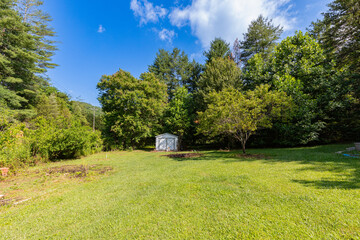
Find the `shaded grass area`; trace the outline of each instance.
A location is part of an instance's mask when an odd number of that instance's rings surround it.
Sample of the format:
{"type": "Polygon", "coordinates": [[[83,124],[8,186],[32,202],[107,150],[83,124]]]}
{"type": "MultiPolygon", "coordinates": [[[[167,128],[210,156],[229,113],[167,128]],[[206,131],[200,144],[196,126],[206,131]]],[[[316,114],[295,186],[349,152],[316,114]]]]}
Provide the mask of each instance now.
{"type": "MultiPolygon", "coordinates": [[[[238,152],[207,151],[193,158],[173,158],[159,157],[168,153],[136,152],[107,153],[107,160],[104,153],[65,163],[68,164],[102,164],[113,167],[113,173],[90,181],[79,181],[72,179],[56,191],[19,205],[0,209],[0,239],[39,239],[44,238],[63,239],[221,239],[319,239],[360,238],[360,161],[333,153],[348,147],[344,145],[332,145],[307,148],[285,149],[264,149],[248,150],[251,157],[242,155],[238,152]]],[[[49,184],[46,188],[50,189],[54,186],[49,184]]]]}

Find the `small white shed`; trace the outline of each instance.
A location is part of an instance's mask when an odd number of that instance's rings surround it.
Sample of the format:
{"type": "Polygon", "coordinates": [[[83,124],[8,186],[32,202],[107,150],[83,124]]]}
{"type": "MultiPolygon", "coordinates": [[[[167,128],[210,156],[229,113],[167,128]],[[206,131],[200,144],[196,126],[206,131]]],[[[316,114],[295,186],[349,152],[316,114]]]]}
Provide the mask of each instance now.
{"type": "Polygon", "coordinates": [[[178,151],[178,136],[172,134],[166,133],[156,136],[156,150],[159,151],[178,151]]]}

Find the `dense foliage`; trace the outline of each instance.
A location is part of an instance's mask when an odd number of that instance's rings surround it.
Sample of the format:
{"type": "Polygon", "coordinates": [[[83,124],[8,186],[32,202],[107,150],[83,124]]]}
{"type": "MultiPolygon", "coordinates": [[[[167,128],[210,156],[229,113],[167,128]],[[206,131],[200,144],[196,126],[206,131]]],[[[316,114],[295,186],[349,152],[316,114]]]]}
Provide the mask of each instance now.
{"type": "Polygon", "coordinates": [[[105,136],[108,149],[117,148],[125,149],[141,145],[146,138],[153,136],[160,127],[159,120],[164,110],[167,97],[166,92],[166,85],[156,78],[153,73],[145,73],[141,75],[139,79],[134,78],[131,74],[120,69],[118,72],[110,76],[103,76],[97,87],[100,92],[99,100],[103,106],[105,126],[104,136],[105,136]]]}
{"type": "Polygon", "coordinates": [[[260,16],[251,22],[243,38],[235,41],[232,53],[228,42],[216,37],[210,44],[210,48],[204,52],[205,65],[190,60],[186,53],[177,48],[170,51],[160,49],[148,70],[137,79],[123,69],[110,76],[103,76],[97,86],[102,109],[81,102],[71,101],[70,97],[51,86],[46,75],[47,70],[56,66],[51,59],[57,49],[53,37],[56,33],[51,27],[51,17],[41,10],[42,0],[0,0],[0,166],[19,166],[40,161],[75,157],[101,150],[103,140],[106,149],[127,149],[143,146],[158,133],[169,132],[179,135],[181,147],[213,143],[216,147],[234,144],[245,148],[245,144],[269,146],[273,145],[286,146],[360,140],[360,108],[359,21],[360,17],[359,2],[352,0],[334,0],[323,17],[312,24],[308,33],[298,31],[279,42],[283,27],[273,25],[272,20],[260,16]]]}
{"type": "Polygon", "coordinates": [[[207,109],[203,112],[199,112],[199,131],[209,136],[215,137],[221,134],[231,135],[241,143],[243,151],[245,154],[246,143],[252,134],[253,135],[258,129],[265,128],[271,128],[273,120],[280,117],[286,117],[291,107],[291,99],[284,92],[276,91],[269,91],[269,85],[260,85],[253,91],[242,92],[233,88],[228,88],[219,92],[213,91],[208,95],[207,100],[209,103],[207,109]]]}
{"type": "Polygon", "coordinates": [[[252,57],[256,54],[261,54],[265,58],[268,56],[276,45],[276,43],[280,36],[283,31],[280,26],[274,26],[271,20],[260,15],[257,19],[251,22],[246,33],[244,35],[244,39],[233,47],[235,47],[235,53],[238,53],[238,57],[239,61],[245,65],[251,57],[252,57]]]}
{"type": "Polygon", "coordinates": [[[7,106],[13,110],[17,110],[17,114],[21,114],[27,117],[30,113],[34,113],[30,109],[34,104],[36,93],[36,87],[41,84],[40,80],[37,76],[37,73],[41,73],[43,70],[38,67],[36,61],[42,57],[37,54],[37,40],[31,33],[31,27],[22,21],[21,16],[13,9],[14,3],[9,0],[2,0],[0,3],[0,27],[1,31],[0,38],[1,43],[0,48],[0,98],[7,106]]]}
{"type": "Polygon", "coordinates": [[[342,70],[338,70],[334,61],[328,61],[327,57],[321,45],[307,33],[297,32],[294,36],[288,37],[275,47],[268,59],[264,59],[261,55],[257,54],[249,60],[245,73],[245,80],[248,87],[252,88],[260,84],[269,83],[274,88],[285,92],[289,95],[293,97],[296,107],[294,111],[292,119],[286,123],[276,123],[274,128],[268,133],[272,135],[271,142],[277,145],[291,145],[306,144],[312,142],[325,142],[337,141],[347,138],[350,129],[346,130],[347,125],[342,121],[347,121],[348,114],[352,112],[355,102],[351,95],[351,81],[348,76],[348,72],[342,70]]]}
{"type": "Polygon", "coordinates": [[[360,79],[358,50],[359,38],[358,34],[360,14],[358,1],[346,0],[336,0],[329,5],[329,10],[323,14],[324,18],[312,24],[310,33],[297,32],[279,42],[283,28],[272,24],[272,20],[261,16],[251,22],[242,40],[236,39],[231,53],[229,44],[220,38],[215,38],[210,44],[210,48],[204,52],[205,66],[189,61],[185,53],[176,48],[171,52],[160,50],[155,59],[154,64],[149,67],[149,71],[154,73],[159,80],[167,85],[169,95],[164,114],[160,116],[162,125],[159,130],[166,131],[179,135],[183,143],[199,144],[214,143],[218,146],[231,146],[225,142],[231,142],[236,138],[244,147],[249,136],[254,135],[249,141],[251,145],[274,146],[291,146],[318,143],[340,142],[359,139],[360,122],[359,93],[360,79]],[[265,121],[270,124],[263,124],[254,112],[264,108],[268,110],[267,105],[258,103],[259,99],[265,100],[267,96],[275,93],[279,94],[273,99],[280,99],[278,109],[282,117],[278,116],[265,121]],[[255,91],[260,92],[255,99],[248,96],[255,91]],[[267,91],[258,91],[266,86],[267,91]]]}
{"type": "Polygon", "coordinates": [[[204,52],[204,56],[206,57],[206,63],[208,63],[214,59],[219,58],[228,58],[231,56],[230,45],[230,44],[225,42],[223,39],[219,38],[215,38],[210,44],[210,48],[209,50],[204,52]]]}
{"type": "Polygon", "coordinates": [[[192,103],[193,97],[191,93],[190,95],[185,87],[179,87],[175,92],[174,96],[169,103],[165,111],[163,122],[164,120],[165,131],[178,135],[178,139],[180,148],[182,148],[182,142],[184,138],[184,134],[187,139],[191,138],[189,134],[193,133],[194,124],[193,123],[196,115],[192,112],[195,107],[192,103]]]}
{"type": "Polygon", "coordinates": [[[360,2],[356,0],[336,0],[329,4],[329,11],[322,14],[324,18],[312,24],[311,31],[319,40],[328,54],[332,55],[340,67],[349,66],[354,73],[360,74],[360,65],[359,61],[360,53],[360,2]]]}
{"type": "Polygon", "coordinates": [[[237,66],[231,59],[227,58],[218,57],[211,60],[206,64],[204,70],[201,75],[198,82],[198,88],[196,93],[198,105],[198,110],[202,110],[206,109],[206,104],[205,99],[210,92],[215,91],[220,91],[226,88],[232,87],[237,89],[241,89],[243,85],[242,78],[241,79],[242,71],[237,66]]]}
{"type": "MultiPolygon", "coordinates": [[[[5,166],[14,168],[25,165],[34,164],[39,161],[43,161],[77,157],[102,150],[102,142],[99,131],[95,131],[89,126],[93,122],[87,110],[89,106],[83,103],[71,101],[69,97],[50,85],[48,79],[45,74],[48,69],[57,66],[50,61],[56,49],[55,43],[52,39],[55,33],[50,26],[51,18],[41,10],[42,1],[36,0],[0,0],[0,167],[5,166]]],[[[98,109],[96,129],[101,129],[100,114],[98,109]]]]}
{"type": "Polygon", "coordinates": [[[31,144],[32,153],[49,159],[68,159],[90,154],[100,151],[102,148],[102,141],[99,132],[93,132],[89,126],[85,126],[75,119],[67,119],[62,117],[55,119],[47,119],[40,117],[34,120],[33,125],[34,129],[31,133],[31,137],[33,140],[31,144]]]}
{"type": "Polygon", "coordinates": [[[156,76],[160,80],[167,85],[167,93],[170,100],[173,96],[177,88],[181,86],[185,86],[191,90],[195,87],[193,82],[196,82],[198,73],[201,68],[195,61],[190,62],[187,55],[182,51],[175,47],[171,53],[163,49],[160,49],[156,56],[153,64],[149,66],[148,70],[156,76]]]}

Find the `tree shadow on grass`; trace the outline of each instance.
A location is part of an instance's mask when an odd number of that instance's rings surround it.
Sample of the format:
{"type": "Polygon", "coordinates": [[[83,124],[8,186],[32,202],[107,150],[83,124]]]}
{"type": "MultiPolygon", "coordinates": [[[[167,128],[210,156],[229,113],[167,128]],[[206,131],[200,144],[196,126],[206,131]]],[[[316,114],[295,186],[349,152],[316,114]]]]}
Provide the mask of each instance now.
{"type": "Polygon", "coordinates": [[[261,149],[255,149],[249,150],[249,153],[256,155],[262,154],[266,157],[260,159],[257,157],[252,158],[246,157],[242,157],[241,151],[232,151],[228,152],[222,151],[212,151],[204,152],[203,156],[192,158],[186,158],[182,159],[174,158],[174,160],[181,161],[223,161],[223,163],[245,162],[254,161],[260,161],[265,164],[272,164],[290,162],[294,162],[305,165],[297,171],[331,172],[334,176],[334,178],[323,178],[316,180],[293,179],[292,181],[309,187],[313,187],[321,189],[332,189],[336,188],[341,189],[360,189],[360,159],[346,157],[340,154],[336,154],[335,152],[343,150],[349,145],[327,145],[323,146],[298,148],[261,149]]]}
{"type": "Polygon", "coordinates": [[[201,152],[201,155],[192,157],[193,156],[187,157],[175,157],[176,153],[172,154],[161,155],[163,156],[161,157],[167,157],[180,162],[185,161],[218,161],[219,159],[223,159],[234,158],[237,151],[228,151],[230,152],[224,151],[207,151],[205,152],[201,152]]]}
{"type": "Polygon", "coordinates": [[[311,166],[305,167],[298,170],[299,171],[310,171],[325,172],[329,172],[333,173],[334,177],[322,178],[318,180],[312,180],[294,179],[293,182],[300,183],[306,186],[313,187],[321,189],[360,189],[360,159],[354,159],[342,156],[338,154],[334,154],[336,159],[332,159],[328,161],[321,161],[317,162],[313,161],[307,163],[313,165],[311,166]]]}
{"type": "Polygon", "coordinates": [[[360,189],[360,159],[352,158],[337,154],[334,152],[345,150],[345,146],[333,145],[329,145],[327,146],[322,146],[310,148],[298,149],[284,149],[282,154],[277,155],[276,158],[269,161],[286,162],[296,162],[306,165],[305,167],[299,169],[298,171],[305,171],[328,172],[332,173],[334,177],[321,178],[317,180],[294,179],[291,181],[302,184],[305,186],[321,189],[360,189]]]}
{"type": "Polygon", "coordinates": [[[357,177],[353,179],[343,180],[344,181],[337,180],[333,180],[329,179],[329,180],[324,179],[311,181],[307,180],[293,180],[293,182],[299,183],[309,187],[314,187],[320,189],[359,189],[360,187],[360,183],[357,177]]]}
{"type": "MultiPolygon", "coordinates": [[[[360,159],[352,158],[344,156],[341,154],[336,154],[337,151],[345,150],[348,145],[323,145],[325,146],[320,146],[305,148],[299,148],[277,149],[277,152],[273,154],[274,157],[270,159],[264,160],[264,163],[294,162],[307,165],[297,170],[299,171],[332,172],[333,177],[322,178],[315,180],[294,179],[291,181],[302,184],[305,186],[321,189],[360,189],[360,159]]],[[[264,152],[272,152],[275,150],[265,149],[264,152]]]]}

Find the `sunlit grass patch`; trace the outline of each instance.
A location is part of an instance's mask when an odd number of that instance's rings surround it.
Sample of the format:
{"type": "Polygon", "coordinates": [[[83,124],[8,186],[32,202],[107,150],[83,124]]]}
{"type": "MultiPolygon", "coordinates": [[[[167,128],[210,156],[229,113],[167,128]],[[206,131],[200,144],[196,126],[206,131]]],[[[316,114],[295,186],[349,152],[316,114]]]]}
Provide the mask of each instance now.
{"type": "Polygon", "coordinates": [[[334,152],[344,149],[346,144],[306,148],[284,149],[255,149],[247,151],[251,158],[241,158],[238,151],[203,151],[201,156],[180,159],[164,157],[170,153],[152,152],[114,152],[97,154],[83,159],[59,163],[48,167],[83,164],[108,166],[112,168],[109,174],[94,177],[91,181],[84,181],[79,178],[67,178],[61,182],[46,181],[42,189],[55,190],[43,196],[12,207],[0,207],[0,238],[9,239],[69,238],[74,239],[339,239],[360,238],[360,164],[358,160],[347,158],[334,152]]]}

